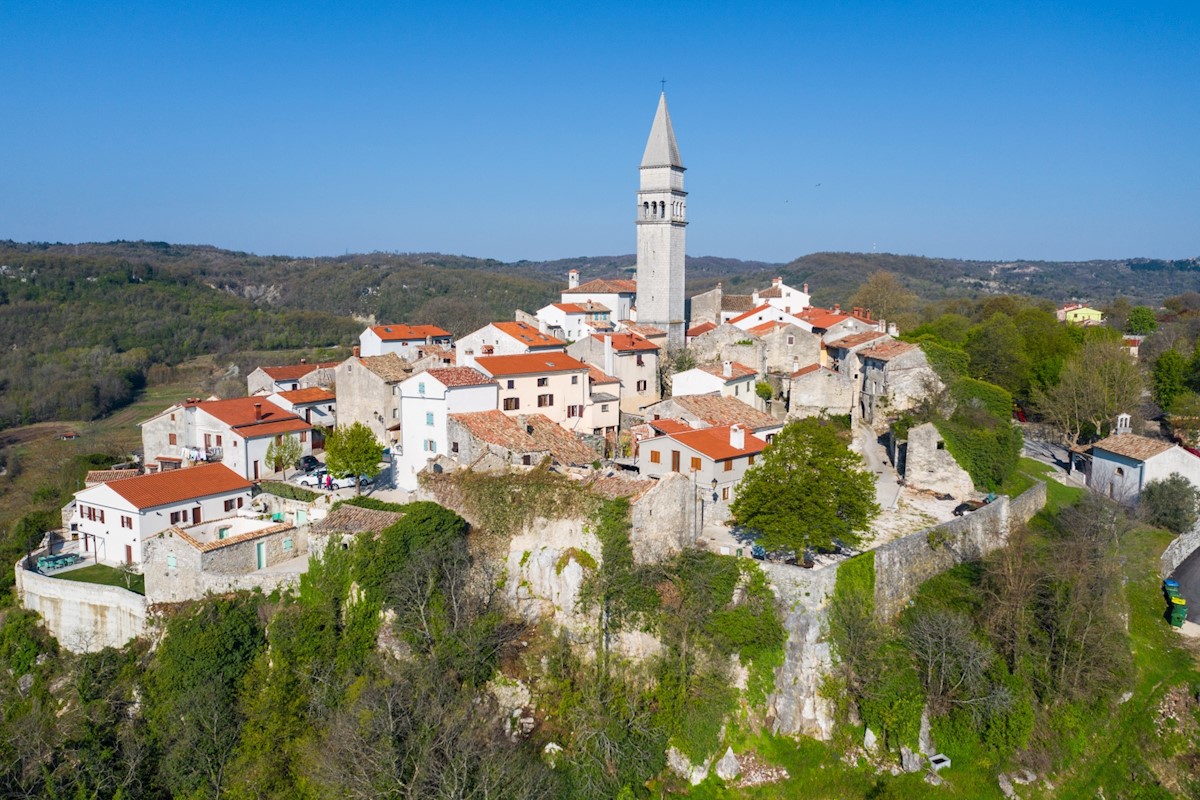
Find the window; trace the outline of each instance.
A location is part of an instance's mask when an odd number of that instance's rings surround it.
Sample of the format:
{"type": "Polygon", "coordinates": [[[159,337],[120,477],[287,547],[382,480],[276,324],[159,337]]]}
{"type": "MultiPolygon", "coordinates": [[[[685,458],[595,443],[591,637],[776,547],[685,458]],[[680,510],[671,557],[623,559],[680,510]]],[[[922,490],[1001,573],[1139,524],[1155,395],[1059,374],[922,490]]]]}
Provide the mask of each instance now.
{"type": "Polygon", "coordinates": [[[519,408],[519,398],[512,397],[503,399],[503,409],[507,411],[518,410],[519,408]]]}
{"type": "Polygon", "coordinates": [[[399,419],[399,408],[393,408],[392,411],[392,418],[395,419],[399,419]]]}
{"type": "Polygon", "coordinates": [[[424,440],[424,450],[427,452],[436,454],[437,450],[436,441],[432,440],[424,440]]]}
{"type": "Polygon", "coordinates": [[[243,507],[243,499],[244,498],[240,497],[236,499],[236,507],[240,509],[241,508],[243,507]]]}
{"type": "Polygon", "coordinates": [[[122,515],[120,519],[120,523],[122,528],[133,529],[133,521],[131,516],[122,515]]]}
{"type": "Polygon", "coordinates": [[[573,385],[577,385],[578,383],[579,376],[577,375],[572,375],[571,378],[571,384],[573,385]]]}
{"type": "Polygon", "coordinates": [[[639,380],[636,384],[636,392],[645,392],[647,389],[647,380],[639,380]]]}
{"type": "Polygon", "coordinates": [[[608,412],[609,410],[609,404],[602,404],[601,407],[601,412],[608,412]]]}
{"type": "Polygon", "coordinates": [[[218,539],[223,540],[227,537],[231,527],[222,527],[218,529],[218,539]]]}
{"type": "Polygon", "coordinates": [[[544,387],[548,386],[548,377],[538,377],[537,380],[537,387],[544,387]]]}
{"type": "Polygon", "coordinates": [[[424,382],[418,382],[418,393],[424,395],[426,390],[424,382]]]}
{"type": "Polygon", "coordinates": [[[729,487],[723,487],[722,492],[722,500],[727,501],[729,500],[729,487]]]}
{"type": "Polygon", "coordinates": [[[233,511],[236,505],[236,499],[229,499],[224,502],[223,507],[225,512],[233,511]]]}
{"type": "Polygon", "coordinates": [[[787,337],[787,344],[790,346],[795,344],[795,339],[794,335],[790,335],[788,336],[787,337]]]}
{"type": "Polygon", "coordinates": [[[215,438],[217,447],[223,447],[223,439],[222,435],[218,434],[215,438]]]}
{"type": "Polygon", "coordinates": [[[170,421],[172,421],[172,422],[176,420],[176,416],[173,412],[171,415],[170,413],[170,421]]]}
{"type": "Polygon", "coordinates": [[[735,396],[741,395],[740,394],[740,385],[735,385],[735,396]]]}
{"type": "Polygon", "coordinates": [[[656,451],[650,451],[649,456],[650,463],[656,464],[661,463],[661,456],[660,452],[655,450],[656,451]]]}
{"type": "Polygon", "coordinates": [[[945,445],[944,441],[938,441],[936,444],[936,449],[939,450],[943,450],[945,449],[945,445]]]}
{"type": "Polygon", "coordinates": [[[177,445],[177,435],[174,433],[168,433],[168,439],[169,445],[173,446],[177,445]]]}
{"type": "Polygon", "coordinates": [[[289,538],[285,538],[282,542],[282,549],[285,551],[289,551],[293,549],[293,539],[289,538]]]}
{"type": "Polygon", "coordinates": [[[701,459],[698,457],[692,457],[690,461],[690,465],[691,471],[696,472],[701,469],[701,459]]]}
{"type": "Polygon", "coordinates": [[[170,513],[170,524],[174,525],[186,519],[186,511],[174,511],[170,513]]]}
{"type": "Polygon", "coordinates": [[[528,466],[532,466],[532,455],[522,455],[522,465],[528,466]]]}
{"type": "Polygon", "coordinates": [[[511,379],[506,380],[506,388],[510,390],[515,389],[515,381],[511,379]]]}
{"type": "Polygon", "coordinates": [[[723,467],[724,471],[728,472],[733,470],[733,459],[729,459],[723,462],[723,467]]]}
{"type": "Polygon", "coordinates": [[[747,461],[747,465],[753,465],[755,462],[755,456],[752,454],[748,456],[747,461]]]}
{"type": "Polygon", "coordinates": [[[99,522],[104,523],[105,521],[105,514],[103,509],[99,509],[99,522]]]}
{"type": "Polygon", "coordinates": [[[639,367],[645,366],[643,354],[639,353],[636,356],[636,365],[639,367]]]}
{"type": "Polygon", "coordinates": [[[426,412],[425,417],[425,424],[428,426],[434,426],[434,412],[426,412]]]}
{"type": "Polygon", "coordinates": [[[456,441],[452,442],[450,448],[452,453],[459,453],[459,443],[456,441]]]}
{"type": "Polygon", "coordinates": [[[583,409],[583,405],[569,405],[567,409],[567,418],[582,417],[583,409]]]}
{"type": "Polygon", "coordinates": [[[553,406],[554,396],[551,394],[546,394],[542,395],[538,395],[537,402],[538,407],[549,407],[553,406]]]}
{"type": "Polygon", "coordinates": [[[301,431],[299,434],[299,441],[302,443],[306,443],[308,440],[308,431],[301,431]]]}
{"type": "Polygon", "coordinates": [[[172,554],[168,554],[166,560],[168,568],[175,568],[177,565],[176,555],[172,554]]]}

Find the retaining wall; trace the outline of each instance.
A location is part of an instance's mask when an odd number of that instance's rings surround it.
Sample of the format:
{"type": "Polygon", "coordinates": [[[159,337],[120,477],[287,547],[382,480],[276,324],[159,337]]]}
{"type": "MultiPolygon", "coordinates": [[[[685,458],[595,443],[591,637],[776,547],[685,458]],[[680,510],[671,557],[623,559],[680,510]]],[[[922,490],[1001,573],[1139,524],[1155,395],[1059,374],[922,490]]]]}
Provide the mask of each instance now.
{"type": "Polygon", "coordinates": [[[147,627],[146,601],[144,597],[121,588],[51,577],[23,569],[19,561],[15,569],[18,598],[23,607],[36,612],[42,617],[47,628],[63,647],[73,652],[94,652],[110,646],[119,648],[145,632],[147,627]]]}
{"type": "Polygon", "coordinates": [[[1200,547],[1200,524],[1189,531],[1176,537],[1164,551],[1160,558],[1160,575],[1165,578],[1172,574],[1179,566],[1185,560],[1200,547]]]}

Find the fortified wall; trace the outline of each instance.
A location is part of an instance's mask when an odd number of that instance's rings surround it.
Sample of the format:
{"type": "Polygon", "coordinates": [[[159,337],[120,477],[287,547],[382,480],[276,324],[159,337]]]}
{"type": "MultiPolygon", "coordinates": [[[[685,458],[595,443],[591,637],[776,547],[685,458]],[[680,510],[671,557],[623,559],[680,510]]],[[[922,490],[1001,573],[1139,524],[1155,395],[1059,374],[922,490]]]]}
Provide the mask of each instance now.
{"type": "Polygon", "coordinates": [[[40,615],[49,631],[65,649],[75,653],[95,652],[107,647],[121,648],[130,640],[142,635],[147,629],[147,610],[145,597],[118,587],[55,578],[24,569],[21,559],[15,566],[16,588],[20,604],[40,615]]]}
{"type": "MultiPolygon", "coordinates": [[[[807,735],[826,740],[832,733],[834,721],[827,701],[819,695],[820,682],[832,669],[832,655],[828,635],[828,607],[834,591],[839,564],[812,570],[766,562],[763,566],[784,613],[784,626],[788,633],[784,663],[776,675],[776,690],[769,703],[775,733],[807,735]]],[[[976,560],[1005,545],[1012,529],[1027,522],[1046,504],[1046,483],[1039,483],[1016,498],[1002,497],[973,513],[890,542],[875,549],[875,595],[876,615],[888,621],[898,615],[924,581],[959,564],[976,560]]]]}

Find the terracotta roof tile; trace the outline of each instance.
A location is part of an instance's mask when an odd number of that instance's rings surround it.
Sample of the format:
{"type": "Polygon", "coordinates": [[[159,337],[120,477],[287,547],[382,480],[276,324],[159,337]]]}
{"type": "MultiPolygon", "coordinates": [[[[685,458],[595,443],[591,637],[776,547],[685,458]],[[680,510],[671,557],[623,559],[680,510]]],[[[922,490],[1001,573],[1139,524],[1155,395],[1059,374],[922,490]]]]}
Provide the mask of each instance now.
{"type": "Polygon", "coordinates": [[[252,486],[250,482],[223,464],[216,463],[143,475],[110,482],[106,485],[137,508],[142,510],[217,495],[250,490],[252,486]]]}
{"type": "Polygon", "coordinates": [[[662,433],[675,433],[693,430],[693,428],[685,422],[675,419],[662,418],[648,421],[649,426],[662,433]]]}
{"type": "Polygon", "coordinates": [[[491,326],[502,332],[526,346],[535,348],[552,347],[565,347],[565,342],[559,339],[542,333],[535,327],[526,322],[494,322],[491,326]]]}
{"type": "Polygon", "coordinates": [[[724,374],[724,369],[723,364],[715,364],[700,366],[699,369],[716,377],[721,378],[727,382],[742,380],[748,377],[758,375],[757,370],[737,362],[732,362],[731,367],[731,376],[727,378],[724,374]]]}
{"type": "MultiPolygon", "coordinates": [[[[665,434],[666,437],[690,448],[713,460],[720,461],[737,457],[761,453],[767,446],[765,441],[754,436],[748,432],[744,432],[744,447],[736,448],[730,442],[730,426],[720,426],[682,432],[665,434]]],[[[643,448],[647,442],[643,442],[643,448]]]]}
{"type": "Polygon", "coordinates": [[[363,508],[348,504],[343,504],[333,509],[324,519],[313,524],[310,529],[311,534],[353,533],[370,532],[378,533],[402,518],[404,513],[363,508]]]}
{"type": "Polygon", "coordinates": [[[598,368],[589,364],[589,381],[593,384],[614,384],[619,383],[619,379],[615,377],[608,375],[598,368]]]}
{"type": "Polygon", "coordinates": [[[750,431],[782,427],[782,422],[768,414],[758,410],[736,398],[716,395],[691,395],[672,397],[669,402],[713,426],[726,426],[736,423],[742,423],[750,431]]]}
{"type": "Polygon", "coordinates": [[[848,335],[826,343],[828,347],[835,347],[846,349],[857,347],[887,336],[887,334],[879,331],[868,331],[859,333],[848,335]]]}
{"type": "Polygon", "coordinates": [[[889,340],[857,352],[860,357],[883,361],[888,361],[918,348],[917,344],[895,340],[889,340]]]}
{"type": "Polygon", "coordinates": [[[722,311],[735,312],[743,312],[748,311],[754,307],[754,303],[752,295],[722,295],[722,311]]]}
{"type": "Polygon", "coordinates": [[[226,547],[264,537],[272,534],[294,529],[292,523],[280,523],[255,530],[206,542],[201,542],[189,534],[186,529],[175,527],[168,529],[164,534],[172,533],[194,548],[202,552],[209,552],[226,547]]]}
{"type": "Polygon", "coordinates": [[[650,337],[667,336],[667,331],[652,325],[632,323],[625,323],[624,326],[625,331],[639,335],[646,338],[650,337]]]}
{"type": "Polygon", "coordinates": [[[262,371],[275,381],[297,380],[319,369],[327,369],[336,367],[339,362],[324,362],[319,363],[266,367],[261,367],[262,371]]]}
{"type": "Polygon", "coordinates": [[[484,411],[455,414],[449,416],[461,424],[478,440],[499,446],[514,453],[525,454],[549,452],[554,460],[567,465],[578,465],[589,464],[598,457],[595,451],[585,445],[573,434],[539,413],[523,416],[524,426],[521,420],[498,411],[484,411]]]}
{"type": "Polygon", "coordinates": [[[776,285],[758,292],[757,295],[760,298],[782,298],[782,287],[776,285]]]}
{"type": "Polygon", "coordinates": [[[88,486],[129,478],[136,477],[141,473],[136,469],[112,469],[108,470],[92,470],[87,472],[84,481],[85,485],[88,486]]]}
{"type": "Polygon", "coordinates": [[[493,377],[503,376],[575,371],[587,371],[588,365],[565,353],[549,352],[512,355],[478,357],[476,363],[481,371],[493,377]]]}
{"type": "Polygon", "coordinates": [[[778,310],[768,304],[763,304],[749,310],[730,320],[730,324],[735,324],[740,321],[750,318],[756,314],[771,310],[778,311],[778,310]]]}
{"type": "Polygon", "coordinates": [[[293,404],[301,404],[323,402],[333,402],[336,398],[334,392],[318,387],[311,387],[302,389],[280,392],[277,394],[282,398],[293,404]]]}
{"type": "Polygon", "coordinates": [[[395,353],[388,353],[383,355],[360,357],[359,362],[369,370],[387,382],[400,382],[412,374],[412,367],[408,364],[395,353]]]}
{"type": "Polygon", "coordinates": [[[626,294],[637,293],[636,280],[624,279],[594,279],[575,288],[570,288],[563,290],[563,294],[626,294]]]}
{"type": "Polygon", "coordinates": [[[433,325],[418,325],[397,324],[393,325],[383,325],[373,326],[369,328],[383,341],[425,340],[431,337],[435,339],[440,338],[447,338],[451,336],[450,332],[433,325]]]}
{"type": "Polygon", "coordinates": [[[807,374],[818,371],[822,366],[818,363],[814,363],[801,368],[791,374],[792,378],[800,377],[807,374]]]}
{"type": "Polygon", "coordinates": [[[611,336],[612,345],[615,352],[653,351],[660,350],[658,345],[634,333],[623,333],[619,334],[592,334],[592,338],[603,343],[606,337],[611,336]]]}
{"type": "Polygon", "coordinates": [[[491,385],[496,382],[475,368],[465,367],[430,368],[426,373],[448,387],[459,387],[491,385]]]}
{"type": "Polygon", "coordinates": [[[551,305],[567,313],[575,314],[588,313],[608,313],[612,311],[608,307],[596,302],[588,300],[578,303],[556,303],[551,305]]]}
{"type": "Polygon", "coordinates": [[[1092,449],[1099,449],[1139,461],[1144,461],[1169,450],[1174,446],[1172,443],[1129,433],[1117,435],[1111,435],[1104,439],[1093,444],[1092,449]]]}
{"type": "Polygon", "coordinates": [[[256,432],[259,428],[270,427],[272,433],[306,429],[311,427],[292,412],[285,410],[261,397],[254,396],[219,400],[201,401],[194,406],[203,411],[231,428],[235,433],[251,438],[266,434],[256,432]]]}
{"type": "Polygon", "coordinates": [[[717,326],[715,323],[706,321],[690,328],[687,332],[687,337],[693,337],[701,335],[709,331],[714,330],[717,326]]]}

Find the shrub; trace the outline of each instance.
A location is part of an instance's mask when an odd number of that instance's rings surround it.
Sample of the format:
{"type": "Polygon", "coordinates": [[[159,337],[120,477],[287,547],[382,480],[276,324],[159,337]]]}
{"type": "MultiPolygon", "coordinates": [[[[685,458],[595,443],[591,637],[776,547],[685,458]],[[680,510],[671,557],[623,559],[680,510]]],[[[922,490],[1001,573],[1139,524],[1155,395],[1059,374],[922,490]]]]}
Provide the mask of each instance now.
{"type": "Polygon", "coordinates": [[[1150,524],[1179,534],[1191,529],[1195,525],[1200,514],[1200,491],[1188,480],[1178,473],[1172,473],[1168,478],[1148,482],[1143,488],[1140,500],[1140,514],[1150,524]]]}
{"type": "Polygon", "coordinates": [[[261,481],[259,487],[263,493],[268,493],[278,497],[306,502],[312,502],[318,498],[318,494],[305,488],[278,481],[261,481]]]}

